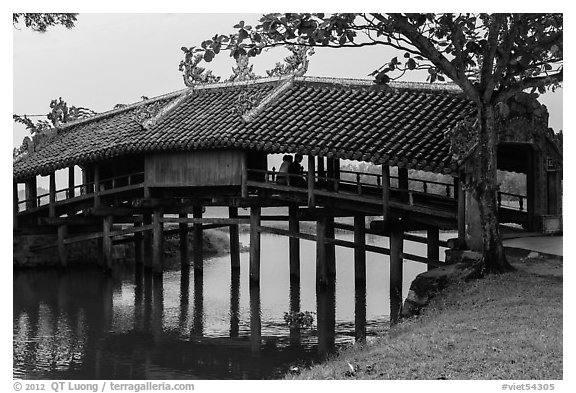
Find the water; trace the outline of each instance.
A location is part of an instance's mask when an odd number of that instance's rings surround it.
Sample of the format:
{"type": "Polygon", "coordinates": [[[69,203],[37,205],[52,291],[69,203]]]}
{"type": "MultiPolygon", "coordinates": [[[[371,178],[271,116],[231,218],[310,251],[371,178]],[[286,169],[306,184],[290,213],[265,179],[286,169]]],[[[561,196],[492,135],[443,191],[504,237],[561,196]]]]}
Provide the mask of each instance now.
{"type": "MultiPolygon", "coordinates": [[[[262,235],[261,281],[259,288],[251,289],[248,280],[248,253],[241,253],[241,274],[230,274],[230,256],[206,259],[203,273],[167,271],[159,278],[142,269],[121,265],[108,275],[96,269],[78,268],[62,272],[47,270],[14,272],[13,343],[13,376],[17,378],[40,379],[264,379],[281,378],[291,366],[306,366],[319,361],[339,347],[353,343],[357,336],[372,336],[386,328],[389,314],[388,279],[388,257],[367,252],[367,290],[355,293],[353,275],[353,250],[336,247],[337,278],[334,286],[317,293],[315,282],[315,243],[301,240],[301,286],[289,283],[288,238],[271,235],[262,235]],[[284,314],[291,311],[314,312],[314,322],[311,328],[291,329],[284,320],[284,314]]],[[[413,278],[425,269],[423,264],[404,262],[404,297],[413,278]]],[[[405,251],[425,256],[425,245],[405,241],[405,251]]],[[[248,235],[241,235],[241,242],[249,244],[248,235]]],[[[337,234],[338,238],[352,240],[352,236],[337,234]]],[[[375,244],[376,239],[369,236],[366,243],[375,244]]]]}

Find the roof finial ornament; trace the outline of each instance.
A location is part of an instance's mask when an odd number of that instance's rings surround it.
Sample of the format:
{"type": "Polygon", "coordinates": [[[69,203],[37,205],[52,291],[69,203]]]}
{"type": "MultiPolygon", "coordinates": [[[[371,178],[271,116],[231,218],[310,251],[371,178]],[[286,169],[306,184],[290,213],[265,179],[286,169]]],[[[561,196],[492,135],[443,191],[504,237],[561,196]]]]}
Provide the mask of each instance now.
{"type": "Polygon", "coordinates": [[[241,55],[236,58],[237,67],[233,67],[232,70],[233,73],[228,80],[232,82],[235,81],[242,81],[258,79],[258,77],[253,71],[253,65],[249,65],[249,57],[246,55],[241,55]]]}
{"type": "Polygon", "coordinates": [[[266,71],[269,77],[280,76],[293,75],[298,77],[303,75],[307,72],[309,63],[309,56],[311,56],[315,53],[314,49],[299,43],[300,44],[288,45],[285,47],[293,53],[284,59],[284,64],[278,62],[273,69],[266,71]]]}
{"type": "Polygon", "coordinates": [[[199,67],[198,65],[203,58],[203,54],[198,54],[194,55],[193,50],[195,48],[187,48],[183,47],[182,50],[186,53],[185,60],[180,61],[179,70],[183,72],[183,77],[185,85],[189,87],[192,87],[197,84],[202,83],[215,83],[220,81],[220,77],[213,75],[212,70],[207,70],[203,67],[199,67]]]}

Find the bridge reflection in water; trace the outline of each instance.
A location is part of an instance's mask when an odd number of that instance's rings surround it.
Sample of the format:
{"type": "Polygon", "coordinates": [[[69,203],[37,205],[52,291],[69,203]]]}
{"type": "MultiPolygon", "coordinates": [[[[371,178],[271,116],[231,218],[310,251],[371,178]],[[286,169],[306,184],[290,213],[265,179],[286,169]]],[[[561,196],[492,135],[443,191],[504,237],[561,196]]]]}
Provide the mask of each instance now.
{"type": "MultiPolygon", "coordinates": [[[[367,308],[366,287],[347,282],[347,270],[353,269],[346,254],[338,254],[337,266],[343,277],[325,288],[314,289],[313,281],[314,261],[302,264],[303,274],[300,280],[285,282],[287,265],[279,261],[277,266],[263,265],[263,279],[260,286],[249,286],[248,269],[229,269],[229,257],[206,260],[203,272],[187,268],[156,275],[141,267],[116,267],[110,275],[96,269],[70,269],[64,272],[50,271],[15,271],[14,279],[14,377],[41,379],[195,379],[265,379],[281,377],[292,365],[303,366],[319,360],[340,346],[362,339],[387,325],[387,289],[380,285],[368,285],[373,304],[367,308]],[[315,312],[313,328],[299,329],[284,323],[284,312],[298,313],[302,311],[315,312]]],[[[377,254],[372,262],[368,253],[368,277],[375,276],[383,284],[387,266],[377,254]]],[[[288,242],[284,237],[266,236],[263,240],[264,255],[288,242]]],[[[303,256],[315,253],[313,242],[302,242],[303,256]]],[[[406,281],[419,272],[407,267],[406,281]]],[[[242,254],[241,264],[248,265],[248,254],[242,254]]],[[[414,263],[414,267],[422,269],[422,265],[414,263]]]]}

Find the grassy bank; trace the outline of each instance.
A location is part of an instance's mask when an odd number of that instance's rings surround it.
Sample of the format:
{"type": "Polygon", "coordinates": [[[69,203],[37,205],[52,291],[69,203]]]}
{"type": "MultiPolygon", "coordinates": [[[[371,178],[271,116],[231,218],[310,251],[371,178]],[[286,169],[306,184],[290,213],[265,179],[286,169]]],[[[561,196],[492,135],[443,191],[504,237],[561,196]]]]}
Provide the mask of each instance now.
{"type": "Polygon", "coordinates": [[[520,271],[454,285],[435,298],[420,317],[405,321],[391,329],[390,333],[369,344],[355,345],[344,350],[327,361],[297,375],[288,375],[288,379],[511,379],[562,379],[562,277],[542,276],[520,271]]]}

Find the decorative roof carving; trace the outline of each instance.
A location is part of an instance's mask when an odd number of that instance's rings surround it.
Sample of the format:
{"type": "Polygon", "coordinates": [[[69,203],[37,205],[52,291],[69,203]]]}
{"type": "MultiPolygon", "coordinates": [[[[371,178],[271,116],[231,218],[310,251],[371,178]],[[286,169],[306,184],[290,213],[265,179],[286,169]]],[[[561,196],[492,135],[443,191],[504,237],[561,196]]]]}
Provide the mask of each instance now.
{"type": "Polygon", "coordinates": [[[203,67],[199,67],[198,65],[203,58],[201,54],[194,55],[192,51],[187,49],[186,51],[185,60],[182,60],[179,66],[179,70],[183,72],[183,78],[186,86],[191,87],[200,83],[215,83],[220,81],[220,77],[213,75],[212,70],[207,70],[203,67]]]}
{"type": "Polygon", "coordinates": [[[308,57],[314,55],[314,49],[305,46],[297,45],[288,45],[285,47],[293,53],[284,59],[284,63],[277,62],[273,69],[266,71],[268,76],[284,76],[289,75],[302,76],[307,72],[309,61],[308,57]]]}
{"type": "Polygon", "coordinates": [[[253,65],[249,65],[249,57],[246,55],[240,56],[236,59],[237,67],[233,67],[232,70],[233,73],[228,80],[232,82],[237,81],[242,81],[258,79],[259,78],[253,71],[253,65]]]}

